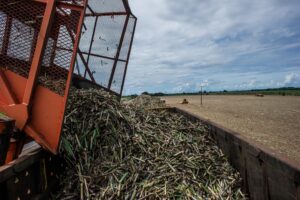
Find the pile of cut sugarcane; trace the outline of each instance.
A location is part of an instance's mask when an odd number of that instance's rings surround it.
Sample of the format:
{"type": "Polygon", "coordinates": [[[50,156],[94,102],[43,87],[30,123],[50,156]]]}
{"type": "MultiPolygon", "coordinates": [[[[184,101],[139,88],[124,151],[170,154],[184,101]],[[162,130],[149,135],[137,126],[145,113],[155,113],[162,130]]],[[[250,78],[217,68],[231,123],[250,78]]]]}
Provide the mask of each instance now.
{"type": "Polygon", "coordinates": [[[123,102],[123,103],[128,105],[132,105],[136,107],[152,108],[153,108],[160,107],[158,108],[166,107],[165,101],[162,100],[158,97],[152,97],[149,95],[140,95],[135,98],[128,101],[123,102]]]}
{"type": "Polygon", "coordinates": [[[100,90],[89,89],[91,90],[73,90],[69,99],[63,132],[60,154],[66,161],[67,168],[60,178],[61,190],[52,196],[57,199],[246,199],[240,189],[241,179],[239,175],[229,164],[219,148],[209,135],[204,125],[190,121],[181,115],[163,110],[149,110],[131,105],[121,105],[114,96],[100,90]]]}

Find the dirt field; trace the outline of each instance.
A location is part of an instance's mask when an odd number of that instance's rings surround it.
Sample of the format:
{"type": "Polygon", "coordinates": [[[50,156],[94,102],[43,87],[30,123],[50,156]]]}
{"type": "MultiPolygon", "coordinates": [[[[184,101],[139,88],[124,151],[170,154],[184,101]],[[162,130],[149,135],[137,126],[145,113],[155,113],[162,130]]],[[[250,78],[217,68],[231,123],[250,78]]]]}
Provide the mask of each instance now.
{"type": "Polygon", "coordinates": [[[200,96],[187,96],[163,97],[169,105],[178,107],[210,120],[226,127],[242,134],[266,145],[270,148],[274,150],[279,154],[285,155],[300,162],[300,97],[284,96],[267,96],[263,97],[247,96],[218,96],[211,95],[209,96],[203,96],[203,105],[200,107],[200,96]],[[179,104],[185,98],[188,100],[190,104],[186,105],[179,104]]]}

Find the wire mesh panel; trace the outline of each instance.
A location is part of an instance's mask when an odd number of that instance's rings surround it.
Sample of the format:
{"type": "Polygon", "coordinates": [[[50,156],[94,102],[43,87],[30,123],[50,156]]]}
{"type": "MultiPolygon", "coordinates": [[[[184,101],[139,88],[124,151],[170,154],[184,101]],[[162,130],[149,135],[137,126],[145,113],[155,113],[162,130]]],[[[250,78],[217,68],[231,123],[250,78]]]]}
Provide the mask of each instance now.
{"type": "Polygon", "coordinates": [[[56,7],[54,21],[50,35],[48,39],[46,48],[44,53],[43,60],[39,77],[39,84],[61,95],[65,95],[64,94],[72,57],[72,54],[77,50],[73,48],[75,42],[78,37],[77,33],[78,24],[80,16],[80,12],[61,5],[56,7]]]}
{"type": "Polygon", "coordinates": [[[46,1],[40,0],[9,0],[5,1],[0,1],[0,48],[0,112],[6,113],[10,117],[16,120],[16,127],[23,131],[29,136],[33,138],[42,146],[52,152],[56,154],[59,142],[61,130],[64,119],[64,114],[76,56],[86,5],[86,1],[80,0],[65,1],[51,0],[46,1]]]}
{"type": "Polygon", "coordinates": [[[93,76],[97,82],[99,84],[107,88],[109,83],[109,80],[114,62],[113,60],[109,59],[102,58],[97,56],[90,56],[90,59],[89,66],[92,72],[93,76]]]}
{"type": "Polygon", "coordinates": [[[136,22],[136,18],[132,15],[126,0],[88,0],[91,4],[87,5],[87,0],[0,0],[0,112],[4,112],[10,117],[16,120],[16,127],[23,131],[45,148],[54,153],[57,152],[67,99],[72,77],[80,77],[85,81],[89,81],[120,95],[123,87],[136,22]],[[72,76],[74,67],[78,76],[72,76]],[[81,37],[80,49],[78,46],[81,37]]]}
{"type": "Polygon", "coordinates": [[[133,39],[135,25],[136,21],[136,18],[132,16],[130,16],[127,27],[123,42],[120,54],[119,59],[123,60],[127,60],[128,58],[128,54],[130,50],[131,43],[132,37],[133,39]]]}
{"type": "Polygon", "coordinates": [[[111,58],[115,58],[118,48],[119,48],[119,44],[123,29],[126,17],[127,16],[121,15],[117,15],[119,16],[107,16],[99,17],[94,37],[94,44],[91,53],[98,54],[104,56],[110,57],[111,58]]]}
{"type": "Polygon", "coordinates": [[[2,50],[3,39],[4,37],[5,29],[6,25],[7,15],[1,11],[0,12],[0,50],[2,50]]]}
{"type": "Polygon", "coordinates": [[[29,3],[25,1],[8,0],[6,1],[1,1],[0,4],[0,45],[1,49],[0,56],[0,66],[10,70],[26,78],[27,79],[30,68],[33,54],[35,50],[35,45],[37,41],[38,35],[43,17],[45,9],[45,5],[37,2],[29,3]]]}
{"type": "Polygon", "coordinates": [[[82,36],[80,44],[79,54],[77,57],[77,64],[76,62],[77,69],[75,73],[119,95],[121,95],[124,80],[128,63],[136,21],[136,17],[131,14],[127,1],[123,0],[89,0],[87,9],[84,28],[82,32],[82,36]]]}
{"type": "MultiPolygon", "coordinates": [[[[103,13],[116,12],[114,13],[121,12],[126,12],[124,4],[125,3],[121,0],[89,0],[89,2],[88,2],[90,7],[94,13],[103,13]]],[[[89,11],[88,9],[87,13],[91,13],[90,9],[89,11]]]]}
{"type": "Polygon", "coordinates": [[[61,2],[69,4],[78,5],[83,6],[84,5],[84,1],[82,0],[58,0],[56,1],[61,2]]]}

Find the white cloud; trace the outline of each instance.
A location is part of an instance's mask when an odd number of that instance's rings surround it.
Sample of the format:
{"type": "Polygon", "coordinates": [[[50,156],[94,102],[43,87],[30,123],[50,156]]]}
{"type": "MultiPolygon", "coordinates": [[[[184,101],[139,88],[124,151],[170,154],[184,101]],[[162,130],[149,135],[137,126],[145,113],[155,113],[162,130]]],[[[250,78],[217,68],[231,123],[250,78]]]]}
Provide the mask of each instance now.
{"type": "Polygon", "coordinates": [[[200,83],[194,82],[179,82],[175,83],[175,87],[173,88],[172,88],[171,92],[179,93],[182,92],[197,92],[201,90],[201,87],[204,91],[208,86],[209,88],[209,80],[202,80],[204,81],[200,81],[200,83]]]}
{"type": "MultiPolygon", "coordinates": [[[[135,90],[133,83],[139,82],[142,87],[147,88],[151,87],[156,90],[174,90],[174,82],[184,83],[178,89],[184,90],[192,86],[185,86],[187,82],[197,88],[198,80],[211,79],[218,74],[223,81],[235,70],[266,73],[262,70],[271,70],[263,65],[275,62],[278,58],[277,66],[272,66],[274,71],[279,71],[286,66],[296,66],[299,70],[299,59],[284,61],[281,57],[281,52],[286,51],[300,47],[300,41],[289,41],[289,39],[300,33],[300,29],[297,25],[300,17],[300,1],[296,0],[285,2],[278,0],[251,0],[246,1],[236,0],[227,0],[223,1],[215,0],[206,1],[192,0],[130,0],[131,6],[138,19],[137,31],[125,87],[135,90]],[[159,86],[153,85],[159,81],[163,81],[159,86]],[[282,62],[290,62],[279,66],[282,62]]],[[[258,83],[252,82],[253,77],[245,77],[249,83],[249,87],[253,87],[258,83]]]]}
{"type": "Polygon", "coordinates": [[[287,75],[286,74],[285,79],[283,83],[284,86],[300,86],[300,75],[296,73],[291,73],[287,75]]]}

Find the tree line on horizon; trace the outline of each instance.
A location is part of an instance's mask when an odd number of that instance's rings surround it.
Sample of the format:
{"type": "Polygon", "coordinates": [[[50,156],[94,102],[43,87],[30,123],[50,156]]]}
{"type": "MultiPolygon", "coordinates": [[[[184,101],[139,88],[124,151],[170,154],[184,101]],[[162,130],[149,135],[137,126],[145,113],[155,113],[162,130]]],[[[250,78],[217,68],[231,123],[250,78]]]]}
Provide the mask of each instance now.
{"type": "MultiPolygon", "coordinates": [[[[291,96],[300,96],[300,87],[284,87],[280,88],[273,88],[261,89],[241,90],[234,90],[230,91],[226,90],[220,91],[208,91],[204,90],[202,93],[204,95],[220,95],[224,94],[229,95],[248,95],[260,93],[266,95],[272,95],[291,96]]],[[[191,92],[171,93],[165,93],[161,92],[151,93],[146,91],[142,93],[142,95],[159,96],[169,96],[188,95],[197,95],[201,94],[201,92],[201,91],[195,92],[191,92]]],[[[132,94],[134,95],[129,95],[127,96],[133,98],[139,95],[135,94],[132,94]]]]}

